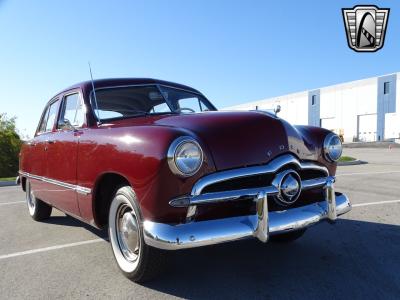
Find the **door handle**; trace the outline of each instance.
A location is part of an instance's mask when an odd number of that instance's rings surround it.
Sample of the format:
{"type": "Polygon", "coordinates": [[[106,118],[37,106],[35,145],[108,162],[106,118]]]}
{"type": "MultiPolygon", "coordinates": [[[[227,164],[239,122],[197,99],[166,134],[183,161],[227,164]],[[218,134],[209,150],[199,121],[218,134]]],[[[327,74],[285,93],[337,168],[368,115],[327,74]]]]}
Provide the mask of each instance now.
{"type": "Polygon", "coordinates": [[[49,144],[54,144],[57,142],[54,140],[47,140],[45,141],[49,144]]]}

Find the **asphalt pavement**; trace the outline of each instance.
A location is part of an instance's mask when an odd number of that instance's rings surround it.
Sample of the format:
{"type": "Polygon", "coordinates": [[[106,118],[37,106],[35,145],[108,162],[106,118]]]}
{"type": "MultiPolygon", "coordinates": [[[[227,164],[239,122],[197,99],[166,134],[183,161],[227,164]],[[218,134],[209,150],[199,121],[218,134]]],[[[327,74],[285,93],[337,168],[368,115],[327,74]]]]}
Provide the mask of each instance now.
{"type": "Polygon", "coordinates": [[[354,206],[351,212],[343,216],[333,225],[322,223],[309,229],[302,238],[291,244],[263,244],[255,240],[249,240],[171,253],[168,268],[164,274],[152,282],[141,285],[132,282],[123,277],[116,266],[105,232],[94,229],[56,210],[47,222],[35,222],[29,217],[24,199],[24,194],[19,187],[0,187],[0,299],[27,299],[87,298],[91,299],[116,298],[161,299],[174,297],[196,299],[224,298],[243,299],[253,298],[276,299],[400,299],[400,149],[361,149],[345,149],[345,154],[369,162],[364,165],[339,167],[336,188],[349,196],[354,206]]]}

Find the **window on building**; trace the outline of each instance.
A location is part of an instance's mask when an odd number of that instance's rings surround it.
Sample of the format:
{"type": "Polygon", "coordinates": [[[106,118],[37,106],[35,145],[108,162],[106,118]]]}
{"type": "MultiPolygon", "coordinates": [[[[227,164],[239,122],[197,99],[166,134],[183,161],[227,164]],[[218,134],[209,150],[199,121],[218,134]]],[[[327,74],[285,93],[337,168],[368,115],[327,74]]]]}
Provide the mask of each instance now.
{"type": "Polygon", "coordinates": [[[312,95],[312,101],[311,105],[314,106],[316,103],[316,98],[317,96],[316,95],[312,95]]]}
{"type": "Polygon", "coordinates": [[[390,82],[384,82],[384,94],[389,94],[390,90],[390,82]]]}

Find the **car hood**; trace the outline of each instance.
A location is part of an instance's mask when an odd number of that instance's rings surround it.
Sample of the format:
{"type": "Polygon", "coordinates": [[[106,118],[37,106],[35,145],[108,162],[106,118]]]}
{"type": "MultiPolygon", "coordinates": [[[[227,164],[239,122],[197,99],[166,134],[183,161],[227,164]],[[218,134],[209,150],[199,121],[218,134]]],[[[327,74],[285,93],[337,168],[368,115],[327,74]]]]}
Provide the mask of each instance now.
{"type": "Polygon", "coordinates": [[[205,112],[197,114],[169,115],[154,120],[154,125],[176,127],[184,130],[188,130],[198,136],[203,145],[208,149],[211,154],[217,170],[222,170],[253,165],[264,164],[284,153],[291,152],[301,159],[318,159],[318,150],[311,141],[307,141],[306,137],[297,129],[281,119],[267,113],[261,112],[205,112]]]}

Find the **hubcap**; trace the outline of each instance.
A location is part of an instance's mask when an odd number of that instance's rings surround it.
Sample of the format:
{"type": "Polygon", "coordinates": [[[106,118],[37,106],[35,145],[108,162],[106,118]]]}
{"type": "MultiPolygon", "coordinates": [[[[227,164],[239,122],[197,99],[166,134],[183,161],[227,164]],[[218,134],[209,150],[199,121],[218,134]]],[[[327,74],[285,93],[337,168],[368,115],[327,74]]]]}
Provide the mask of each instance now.
{"type": "Polygon", "coordinates": [[[28,185],[28,189],[26,195],[27,195],[27,199],[28,208],[33,211],[34,211],[35,207],[36,199],[33,191],[32,191],[30,183],[28,185]]]}
{"type": "Polygon", "coordinates": [[[137,220],[130,207],[126,206],[122,206],[119,210],[117,224],[117,232],[118,242],[122,253],[126,259],[130,261],[134,261],[138,258],[139,252],[139,245],[140,241],[139,236],[139,228],[137,220]]]}

